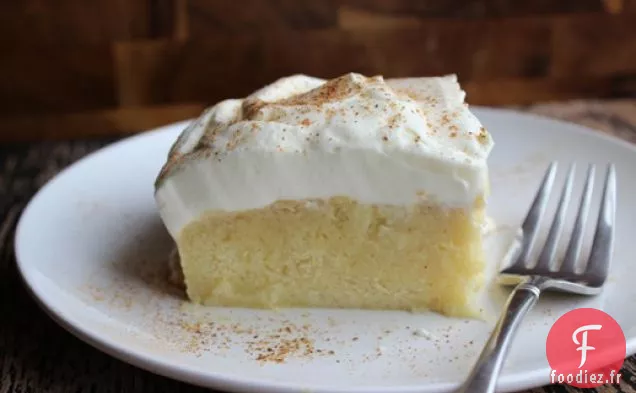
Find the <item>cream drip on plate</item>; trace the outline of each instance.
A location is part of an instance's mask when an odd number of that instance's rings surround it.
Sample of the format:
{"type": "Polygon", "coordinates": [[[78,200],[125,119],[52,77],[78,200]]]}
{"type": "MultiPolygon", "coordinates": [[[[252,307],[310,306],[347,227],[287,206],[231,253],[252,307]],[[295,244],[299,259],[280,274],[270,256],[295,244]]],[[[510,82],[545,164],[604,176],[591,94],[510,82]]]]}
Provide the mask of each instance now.
{"type": "Polygon", "coordinates": [[[453,207],[471,207],[479,196],[487,192],[488,182],[486,160],[493,146],[492,138],[464,103],[465,95],[453,74],[442,77],[387,79],[350,73],[332,80],[296,75],[280,79],[243,99],[226,99],[208,109],[184,130],[170,150],[168,160],[157,179],[155,195],[163,220],[174,237],[185,224],[209,210],[235,211],[262,207],[282,199],[310,199],[346,196],[364,203],[391,204],[411,204],[425,198],[453,207]]]}

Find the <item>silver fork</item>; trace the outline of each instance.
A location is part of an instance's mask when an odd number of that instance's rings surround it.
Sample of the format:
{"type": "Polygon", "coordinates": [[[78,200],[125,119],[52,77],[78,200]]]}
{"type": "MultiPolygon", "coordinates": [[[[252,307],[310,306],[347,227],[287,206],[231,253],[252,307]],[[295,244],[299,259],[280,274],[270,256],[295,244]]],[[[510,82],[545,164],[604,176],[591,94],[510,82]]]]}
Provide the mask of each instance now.
{"type": "Polygon", "coordinates": [[[505,285],[517,284],[514,289],[495,328],[467,379],[457,392],[476,393],[494,392],[497,380],[507,353],[516,331],[525,315],[536,303],[542,291],[552,290],[583,295],[595,295],[601,292],[608,275],[608,271],[614,243],[614,228],[616,205],[616,178],[614,164],[609,164],[605,176],[600,208],[591,249],[587,262],[577,270],[582,247],[586,221],[590,208],[594,181],[595,167],[590,164],[587,174],[574,225],[566,252],[561,264],[557,267],[556,252],[572,191],[575,169],[575,165],[570,166],[547,238],[536,263],[532,264],[530,260],[530,254],[539,232],[540,222],[548,203],[558,164],[553,161],[546,172],[540,187],[521,227],[522,236],[514,255],[513,263],[499,273],[500,282],[505,285]]]}

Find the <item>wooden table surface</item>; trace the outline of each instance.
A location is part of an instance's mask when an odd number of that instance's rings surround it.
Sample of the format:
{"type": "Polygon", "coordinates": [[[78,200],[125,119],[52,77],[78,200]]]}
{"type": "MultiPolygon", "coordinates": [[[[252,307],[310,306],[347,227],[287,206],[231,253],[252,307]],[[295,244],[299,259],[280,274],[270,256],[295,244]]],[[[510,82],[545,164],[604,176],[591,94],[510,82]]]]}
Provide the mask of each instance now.
{"type": "MultiPolygon", "coordinates": [[[[77,339],[57,325],[43,313],[27,293],[18,275],[12,246],[16,220],[24,205],[37,189],[68,164],[112,141],[100,140],[81,141],[75,140],[29,144],[0,146],[0,210],[3,216],[0,228],[0,275],[2,282],[0,289],[0,393],[35,392],[83,393],[122,392],[182,392],[191,393],[208,391],[146,372],[108,356],[77,339]]],[[[636,100],[599,102],[584,101],[538,105],[521,109],[568,120],[589,126],[636,143],[636,100]]],[[[636,392],[636,356],[625,361],[621,386],[606,386],[590,391],[605,392],[636,392]]],[[[562,386],[550,386],[531,390],[530,392],[576,392],[581,390],[562,386]]]]}

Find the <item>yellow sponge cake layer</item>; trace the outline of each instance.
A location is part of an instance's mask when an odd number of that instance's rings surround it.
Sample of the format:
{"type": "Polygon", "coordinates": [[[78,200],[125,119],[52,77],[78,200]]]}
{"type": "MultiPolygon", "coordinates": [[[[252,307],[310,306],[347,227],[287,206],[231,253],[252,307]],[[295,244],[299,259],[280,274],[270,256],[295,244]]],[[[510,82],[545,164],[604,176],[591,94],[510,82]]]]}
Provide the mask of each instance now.
{"type": "Polygon", "coordinates": [[[263,208],[228,213],[209,212],[185,226],[178,238],[178,246],[188,294],[193,301],[209,305],[268,308],[289,307],[325,307],[410,310],[429,309],[453,316],[475,316],[478,311],[473,301],[483,278],[484,263],[482,252],[480,223],[482,219],[482,208],[478,205],[472,213],[461,209],[445,209],[424,203],[408,207],[361,204],[343,196],[326,200],[280,201],[263,208]]]}

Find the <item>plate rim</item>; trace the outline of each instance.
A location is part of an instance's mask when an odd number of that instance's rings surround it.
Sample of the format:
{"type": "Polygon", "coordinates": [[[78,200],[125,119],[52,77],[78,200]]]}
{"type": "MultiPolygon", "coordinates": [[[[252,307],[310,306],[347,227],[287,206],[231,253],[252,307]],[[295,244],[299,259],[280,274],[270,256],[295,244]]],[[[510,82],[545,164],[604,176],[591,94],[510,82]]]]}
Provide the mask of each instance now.
{"type": "MultiPolygon", "coordinates": [[[[41,292],[30,273],[28,263],[22,259],[22,239],[25,235],[25,226],[31,210],[57,181],[85,163],[124,145],[134,143],[140,139],[151,138],[159,134],[169,132],[178,128],[182,129],[197,118],[190,118],[154,128],[111,142],[71,163],[57,173],[36,191],[27,202],[22,211],[15,227],[13,246],[17,269],[22,282],[30,295],[45,314],[70,333],[82,341],[114,358],[152,373],[198,386],[240,392],[292,392],[308,390],[313,392],[348,393],[359,393],[363,392],[378,393],[389,390],[402,393],[421,392],[425,385],[377,386],[337,388],[329,385],[305,386],[299,384],[274,381],[265,381],[247,376],[238,378],[233,375],[212,371],[202,372],[196,368],[186,367],[162,357],[157,358],[142,350],[132,350],[105,335],[91,331],[85,327],[80,318],[66,312],[49,300],[45,294],[41,292]]],[[[636,144],[599,130],[566,120],[513,109],[471,105],[471,109],[478,117],[487,112],[496,116],[524,117],[529,120],[543,122],[559,128],[569,127],[569,131],[604,140],[630,150],[636,156],[636,144]]],[[[497,391],[514,391],[549,385],[549,367],[545,367],[501,377],[497,384],[497,391]]],[[[626,358],[636,353],[636,334],[626,339],[626,358]]],[[[459,383],[441,382],[434,385],[441,391],[448,391],[458,387],[459,383]]]]}

